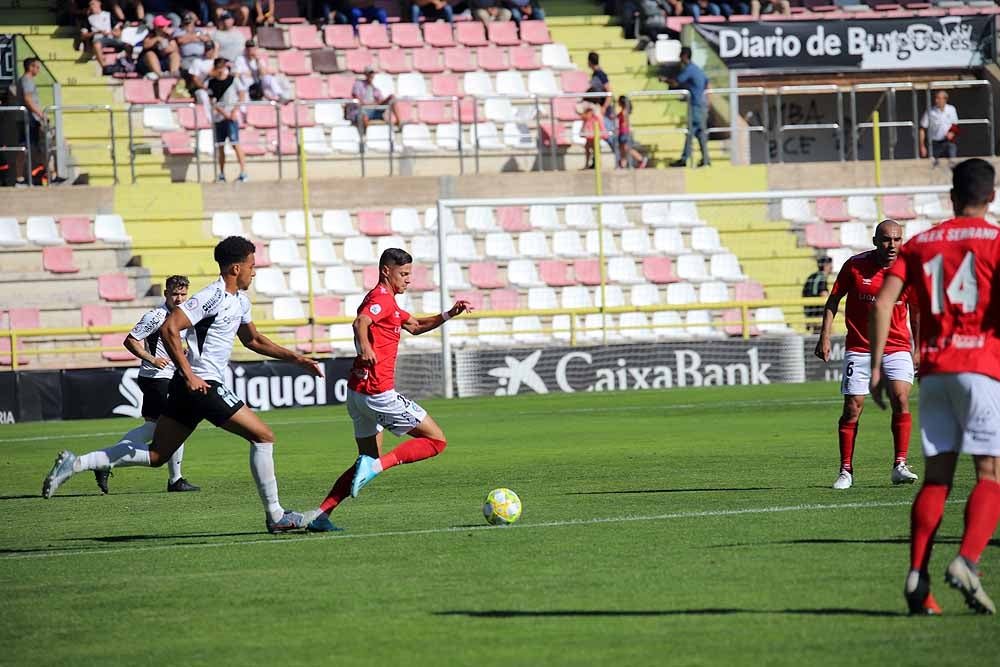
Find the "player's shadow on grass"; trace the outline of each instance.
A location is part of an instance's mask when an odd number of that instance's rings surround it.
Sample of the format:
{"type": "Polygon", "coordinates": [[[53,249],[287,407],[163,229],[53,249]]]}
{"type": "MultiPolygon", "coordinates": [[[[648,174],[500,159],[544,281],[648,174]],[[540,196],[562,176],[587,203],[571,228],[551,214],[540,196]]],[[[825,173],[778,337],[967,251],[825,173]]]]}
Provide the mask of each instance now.
{"type": "MultiPolygon", "coordinates": [[[[39,494],[22,494],[20,495],[0,495],[0,501],[30,499],[38,499],[43,497],[39,494]]],[[[62,498],[101,497],[103,495],[95,491],[96,492],[89,493],[61,494],[54,496],[52,500],[56,500],[62,498]]],[[[116,492],[112,495],[145,495],[163,492],[159,491],[133,491],[129,492],[116,492]]]]}
{"type": "Polygon", "coordinates": [[[594,495],[617,494],[655,494],[678,493],[711,492],[733,492],[756,491],[765,491],[782,490],[777,487],[706,487],[704,488],[687,488],[665,489],[637,489],[617,490],[595,491],[585,491],[567,492],[566,495],[594,495]]]}
{"type": "Polygon", "coordinates": [[[743,614],[750,615],[793,615],[891,617],[904,616],[904,612],[850,608],[829,608],[766,610],[731,608],[692,608],[686,609],[652,610],[482,610],[478,611],[466,610],[452,610],[433,612],[437,616],[463,616],[473,618],[542,618],[637,617],[702,616],[743,614]]]}
{"type": "Polygon", "coordinates": [[[120,535],[66,538],[62,541],[77,542],[127,543],[134,542],[164,540],[176,540],[199,539],[219,537],[230,537],[253,536],[261,535],[260,531],[247,531],[245,532],[211,533],[173,534],[153,535],[120,535]]]}

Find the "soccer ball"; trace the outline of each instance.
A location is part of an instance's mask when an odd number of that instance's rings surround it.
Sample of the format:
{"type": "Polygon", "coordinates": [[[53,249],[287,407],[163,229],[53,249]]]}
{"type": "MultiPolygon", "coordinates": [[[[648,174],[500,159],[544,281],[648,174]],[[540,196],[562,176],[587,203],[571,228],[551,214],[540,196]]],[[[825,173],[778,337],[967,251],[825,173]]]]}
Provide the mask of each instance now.
{"type": "Polygon", "coordinates": [[[518,520],[522,511],[522,505],[521,501],[515,492],[506,488],[497,488],[487,494],[483,507],[483,514],[488,524],[495,525],[508,525],[518,520]]]}

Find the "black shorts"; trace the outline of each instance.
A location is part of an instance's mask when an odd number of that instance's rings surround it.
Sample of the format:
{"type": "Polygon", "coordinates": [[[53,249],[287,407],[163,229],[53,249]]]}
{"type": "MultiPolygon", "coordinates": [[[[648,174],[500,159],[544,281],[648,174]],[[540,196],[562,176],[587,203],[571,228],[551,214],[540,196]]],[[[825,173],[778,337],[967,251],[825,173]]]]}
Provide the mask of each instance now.
{"type": "Polygon", "coordinates": [[[208,394],[193,393],[188,390],[184,379],[180,374],[176,374],[169,384],[167,407],[163,414],[194,430],[201,421],[206,419],[216,426],[220,426],[227,421],[245,404],[223,384],[216,381],[208,381],[209,389],[208,394]]]}
{"type": "Polygon", "coordinates": [[[141,412],[142,417],[154,421],[165,413],[168,400],[168,390],[171,380],[167,378],[152,378],[140,376],[137,381],[139,387],[143,395],[143,402],[141,412]]]}

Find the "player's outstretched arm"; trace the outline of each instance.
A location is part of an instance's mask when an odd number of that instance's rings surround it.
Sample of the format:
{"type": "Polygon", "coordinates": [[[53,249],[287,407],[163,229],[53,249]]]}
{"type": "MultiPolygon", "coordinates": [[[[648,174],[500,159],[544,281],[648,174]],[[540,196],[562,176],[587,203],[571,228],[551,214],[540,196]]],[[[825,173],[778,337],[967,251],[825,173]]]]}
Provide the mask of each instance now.
{"type": "Polygon", "coordinates": [[[130,334],[124,340],[123,345],[132,355],[141,360],[151,364],[161,369],[170,363],[168,359],[156,357],[147,351],[143,343],[135,338],[130,334]]]}
{"type": "Polygon", "coordinates": [[[416,318],[412,317],[401,325],[409,332],[414,335],[419,335],[435,329],[444,324],[447,320],[460,315],[465,312],[472,312],[473,308],[466,300],[458,300],[451,309],[440,314],[423,318],[416,318]]]}
{"type": "Polygon", "coordinates": [[[167,351],[177,370],[184,377],[188,390],[192,392],[199,392],[204,394],[208,393],[209,385],[203,379],[195,375],[184,352],[179,332],[193,325],[183,308],[177,308],[168,315],[161,328],[161,338],[167,351]]]}
{"type": "Polygon", "coordinates": [[[904,283],[898,276],[889,273],[885,278],[883,284],[869,318],[868,334],[871,347],[870,354],[871,361],[870,390],[873,399],[881,409],[885,409],[886,405],[881,374],[881,366],[891,322],[893,308],[901,295],[904,283]]]}
{"type": "Polygon", "coordinates": [[[368,315],[363,313],[358,315],[352,325],[355,341],[356,349],[360,351],[359,358],[362,364],[373,368],[377,362],[377,358],[371,343],[370,332],[370,328],[374,322],[368,315]]]}
{"type": "Polygon", "coordinates": [[[317,361],[276,344],[267,337],[258,331],[253,322],[240,324],[237,334],[241,342],[246,348],[264,356],[292,362],[303,367],[315,376],[323,376],[322,368],[317,361]]]}
{"type": "Polygon", "coordinates": [[[843,293],[830,293],[825,304],[820,336],[814,351],[814,355],[826,362],[829,361],[831,353],[831,338],[833,322],[839,309],[839,304],[843,297],[843,293]]]}

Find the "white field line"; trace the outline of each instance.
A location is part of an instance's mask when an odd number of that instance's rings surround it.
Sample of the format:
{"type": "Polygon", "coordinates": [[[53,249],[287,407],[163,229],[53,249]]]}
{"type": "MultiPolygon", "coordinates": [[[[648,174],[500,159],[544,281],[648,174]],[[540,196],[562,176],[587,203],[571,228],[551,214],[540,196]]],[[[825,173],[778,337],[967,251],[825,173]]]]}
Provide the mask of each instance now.
{"type": "MultiPolygon", "coordinates": [[[[655,406],[637,406],[619,405],[607,407],[569,408],[564,407],[554,408],[560,414],[573,413],[578,414],[657,410],[667,412],[674,410],[751,408],[777,404],[782,406],[840,404],[842,399],[826,399],[756,400],[674,404],[655,406]]],[[[0,444],[20,442],[47,441],[55,441],[67,439],[82,439],[122,435],[129,429],[125,428],[122,431],[22,437],[0,439],[0,444]]],[[[270,426],[346,423],[350,421],[347,416],[281,421],[266,419],[267,413],[257,413],[265,416],[265,422],[270,426]]],[[[497,419],[507,420],[512,416],[543,416],[552,414],[553,410],[527,410],[525,411],[497,411],[495,415],[497,419]]],[[[448,413],[448,406],[434,412],[439,415],[448,413]]],[[[344,406],[329,406],[333,409],[338,410],[344,406]]],[[[202,432],[220,429],[203,428],[202,432]]]]}
{"type": "Polygon", "coordinates": [[[82,549],[34,553],[12,554],[0,556],[0,561],[47,558],[71,556],[117,554],[136,552],[233,547],[256,545],[282,545],[331,540],[335,541],[393,537],[405,537],[491,530],[523,530],[588,525],[724,517],[744,515],[876,508],[909,506],[913,501],[896,501],[892,502],[866,502],[823,504],[807,504],[724,510],[711,510],[649,515],[579,519],[513,525],[503,528],[490,526],[452,527],[366,533],[336,533],[324,535],[288,535],[257,539],[191,544],[169,544],[153,546],[124,547],[119,549],[82,549]]]}

